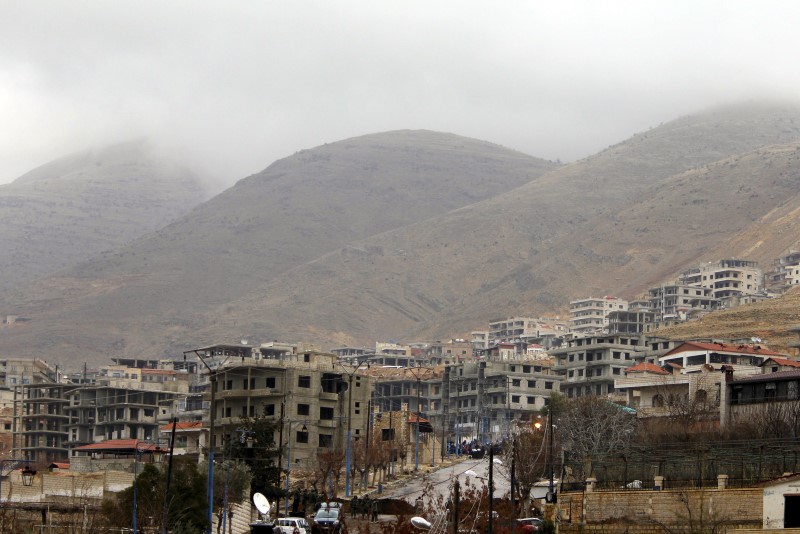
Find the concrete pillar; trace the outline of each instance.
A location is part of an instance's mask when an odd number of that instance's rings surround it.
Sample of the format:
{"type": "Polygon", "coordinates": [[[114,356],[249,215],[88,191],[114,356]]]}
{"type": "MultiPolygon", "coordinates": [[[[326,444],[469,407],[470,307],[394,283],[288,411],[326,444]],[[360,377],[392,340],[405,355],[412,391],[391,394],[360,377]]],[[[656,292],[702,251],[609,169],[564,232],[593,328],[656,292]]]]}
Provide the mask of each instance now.
{"type": "Polygon", "coordinates": [[[586,492],[590,492],[594,491],[594,487],[598,479],[594,478],[587,478],[586,481],[586,492]]]}
{"type": "Polygon", "coordinates": [[[659,491],[663,489],[664,489],[664,477],[662,476],[655,476],[654,479],[654,489],[659,491]]]}
{"type": "Polygon", "coordinates": [[[724,474],[721,474],[717,476],[718,482],[718,488],[719,490],[723,490],[727,489],[728,485],[728,475],[724,474]]]}

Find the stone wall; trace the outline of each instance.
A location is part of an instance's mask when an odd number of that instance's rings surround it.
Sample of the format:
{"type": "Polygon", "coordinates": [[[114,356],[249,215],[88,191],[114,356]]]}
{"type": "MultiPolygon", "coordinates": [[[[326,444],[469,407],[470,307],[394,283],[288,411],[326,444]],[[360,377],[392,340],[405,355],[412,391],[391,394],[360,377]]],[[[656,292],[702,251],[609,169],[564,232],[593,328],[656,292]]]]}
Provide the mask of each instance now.
{"type": "Polygon", "coordinates": [[[690,526],[694,531],[705,530],[711,531],[715,526],[725,526],[726,531],[736,528],[759,528],[762,523],[763,507],[762,488],[745,489],[679,489],[656,491],[591,491],[559,495],[562,521],[559,532],[570,533],[587,532],[599,534],[615,532],[624,532],[644,534],[681,530],[690,526]]]}

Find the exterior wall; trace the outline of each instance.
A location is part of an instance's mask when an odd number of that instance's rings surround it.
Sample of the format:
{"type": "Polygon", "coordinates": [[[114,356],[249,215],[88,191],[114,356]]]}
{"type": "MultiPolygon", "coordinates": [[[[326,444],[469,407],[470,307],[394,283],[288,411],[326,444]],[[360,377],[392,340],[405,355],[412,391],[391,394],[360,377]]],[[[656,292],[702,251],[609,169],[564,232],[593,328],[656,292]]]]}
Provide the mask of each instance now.
{"type": "Polygon", "coordinates": [[[736,295],[757,293],[761,288],[762,273],[758,266],[757,262],[749,260],[730,259],[704,264],[683,273],[679,279],[680,283],[693,286],[711,289],[713,297],[719,299],[736,295]]]}
{"type": "Polygon", "coordinates": [[[638,336],[604,335],[571,339],[566,348],[551,350],[551,354],[555,359],[555,370],[562,378],[560,392],[571,398],[583,395],[608,395],[624,401],[623,396],[614,390],[615,379],[624,377],[624,369],[634,364],[634,357],[644,351],[645,347],[638,336]]]}
{"type": "Polygon", "coordinates": [[[587,298],[574,300],[570,302],[570,329],[572,332],[587,333],[595,332],[604,330],[608,324],[608,314],[614,311],[626,311],[628,308],[628,301],[614,297],[607,296],[602,298],[595,298],[591,297],[587,298]]]}
{"type": "Polygon", "coordinates": [[[569,517],[569,523],[561,522],[558,531],[567,533],[590,532],[603,533],[634,532],[643,534],[669,531],[670,527],[682,532],[691,525],[694,531],[712,531],[712,527],[724,525],[730,531],[742,526],[757,527],[761,525],[763,512],[761,487],[751,489],[634,491],[569,493],[558,496],[564,507],[561,517],[569,517]]]}
{"type": "MultiPolygon", "coordinates": [[[[224,433],[235,431],[243,417],[266,417],[278,422],[282,420],[285,446],[291,447],[292,462],[303,469],[315,467],[317,449],[321,447],[345,448],[346,432],[349,424],[352,438],[357,438],[366,434],[371,386],[371,379],[352,368],[339,365],[334,354],[310,352],[283,355],[273,358],[241,358],[216,369],[216,394],[215,405],[216,429],[214,435],[215,447],[221,447],[224,433]],[[307,432],[300,431],[305,425],[307,432]]],[[[210,391],[204,397],[210,401],[210,391]]]]}
{"type": "Polygon", "coordinates": [[[776,484],[771,485],[763,489],[763,528],[783,529],[784,524],[785,500],[785,496],[800,496],[800,480],[795,479],[776,484]]]}

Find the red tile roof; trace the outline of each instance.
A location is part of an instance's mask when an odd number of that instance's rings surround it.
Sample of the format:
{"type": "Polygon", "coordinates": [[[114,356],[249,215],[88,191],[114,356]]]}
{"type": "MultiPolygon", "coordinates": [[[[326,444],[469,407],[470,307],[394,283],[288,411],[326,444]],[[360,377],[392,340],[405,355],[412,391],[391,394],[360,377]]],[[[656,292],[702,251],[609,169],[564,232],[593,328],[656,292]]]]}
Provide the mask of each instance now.
{"type": "Polygon", "coordinates": [[[667,375],[672,374],[657,365],[647,362],[643,362],[625,369],[625,373],[644,373],[644,372],[656,374],[667,375]]]}
{"type": "Polygon", "coordinates": [[[773,361],[778,364],[784,366],[796,367],[800,368],[800,362],[793,360],[787,359],[785,358],[773,357],[768,360],[773,361]]]}

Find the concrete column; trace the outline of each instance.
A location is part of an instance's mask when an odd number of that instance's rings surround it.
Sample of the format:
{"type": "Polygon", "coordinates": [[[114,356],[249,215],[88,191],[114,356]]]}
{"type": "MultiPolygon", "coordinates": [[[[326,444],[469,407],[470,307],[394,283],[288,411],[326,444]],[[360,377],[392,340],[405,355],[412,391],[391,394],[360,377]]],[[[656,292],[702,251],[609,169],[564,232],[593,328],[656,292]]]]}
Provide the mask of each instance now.
{"type": "Polygon", "coordinates": [[[589,478],[587,479],[586,480],[586,492],[590,492],[594,491],[594,487],[598,479],[594,478],[589,478]]]}
{"type": "Polygon", "coordinates": [[[727,489],[728,485],[728,475],[724,474],[721,474],[717,476],[718,482],[718,488],[719,490],[723,490],[727,489]]]}
{"type": "Polygon", "coordinates": [[[654,489],[659,490],[659,491],[663,489],[664,489],[664,477],[662,476],[655,476],[654,479],[654,489]]]}

